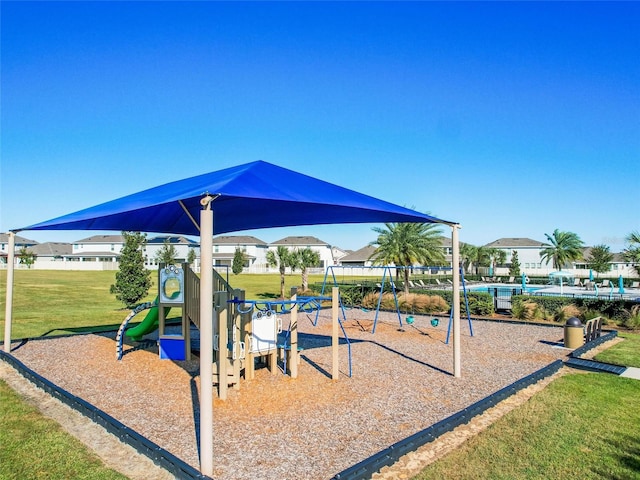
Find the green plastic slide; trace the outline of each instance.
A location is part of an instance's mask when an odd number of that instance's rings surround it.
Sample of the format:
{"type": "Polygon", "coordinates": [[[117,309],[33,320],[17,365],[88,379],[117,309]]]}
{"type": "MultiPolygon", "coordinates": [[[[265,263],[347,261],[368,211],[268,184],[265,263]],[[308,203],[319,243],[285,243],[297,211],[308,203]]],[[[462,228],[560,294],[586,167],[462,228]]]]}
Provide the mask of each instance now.
{"type": "MultiPolygon", "coordinates": [[[[147,314],[141,323],[134,327],[127,330],[126,333],[127,337],[134,341],[140,341],[144,335],[152,332],[158,328],[158,315],[159,317],[158,307],[152,307],[147,314]]],[[[168,308],[164,311],[168,314],[171,308],[168,308]]],[[[158,300],[156,297],[156,303],[158,300]]]]}

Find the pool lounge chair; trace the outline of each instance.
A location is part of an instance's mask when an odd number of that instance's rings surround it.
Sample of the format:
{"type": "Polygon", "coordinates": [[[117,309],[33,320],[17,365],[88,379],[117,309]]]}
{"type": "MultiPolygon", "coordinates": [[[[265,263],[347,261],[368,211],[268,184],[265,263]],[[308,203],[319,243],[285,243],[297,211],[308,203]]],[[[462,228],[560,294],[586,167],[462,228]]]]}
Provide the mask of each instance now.
{"type": "Polygon", "coordinates": [[[510,276],[507,283],[511,284],[514,283],[515,279],[512,275],[511,278],[510,276]]]}
{"type": "Polygon", "coordinates": [[[612,285],[610,281],[611,280],[605,279],[597,286],[600,288],[607,288],[612,286],[612,285]]]}
{"type": "Polygon", "coordinates": [[[640,289],[640,281],[633,281],[630,287],[630,288],[635,289],[640,289]]]}

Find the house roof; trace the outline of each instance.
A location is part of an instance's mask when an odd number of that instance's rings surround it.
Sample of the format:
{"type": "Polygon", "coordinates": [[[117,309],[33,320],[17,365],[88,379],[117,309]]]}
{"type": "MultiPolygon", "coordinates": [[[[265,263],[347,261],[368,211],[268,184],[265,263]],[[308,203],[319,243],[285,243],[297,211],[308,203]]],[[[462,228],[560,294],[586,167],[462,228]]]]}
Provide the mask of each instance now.
{"type": "Polygon", "coordinates": [[[340,259],[341,263],[358,262],[364,262],[369,260],[371,256],[375,251],[376,247],[368,245],[349,254],[340,259]]]}
{"type": "Polygon", "coordinates": [[[124,243],[123,235],[95,235],[79,240],[73,243],[124,243]]]}
{"type": "Polygon", "coordinates": [[[271,243],[271,245],[294,245],[298,246],[303,245],[316,245],[329,246],[329,244],[315,237],[311,236],[289,236],[276,241],[271,243]]]}
{"type": "Polygon", "coordinates": [[[221,235],[213,238],[213,245],[219,245],[223,244],[230,245],[254,245],[267,246],[267,243],[253,236],[233,235],[221,235]]]}
{"type": "Polygon", "coordinates": [[[442,236],[439,237],[442,246],[445,247],[451,247],[452,245],[452,241],[450,237],[442,236]]]}
{"type": "MultiPolygon", "coordinates": [[[[17,235],[16,234],[14,238],[15,242],[15,245],[36,245],[40,243],[36,241],[28,239],[24,237],[17,235]]],[[[0,233],[0,243],[8,243],[8,236],[10,236],[6,233],[0,233]]]]}
{"type": "Polygon", "coordinates": [[[47,242],[27,248],[29,251],[33,253],[37,256],[55,256],[70,255],[72,252],[72,245],[68,243],[56,242],[47,242]]]}
{"type": "Polygon", "coordinates": [[[157,236],[153,238],[148,240],[147,239],[147,244],[164,244],[166,240],[171,244],[184,244],[192,246],[197,246],[198,242],[183,236],[157,236]]]}
{"type": "Polygon", "coordinates": [[[485,245],[485,247],[496,248],[507,248],[530,247],[540,247],[544,245],[544,243],[529,238],[509,237],[507,238],[501,238],[485,245]]]}

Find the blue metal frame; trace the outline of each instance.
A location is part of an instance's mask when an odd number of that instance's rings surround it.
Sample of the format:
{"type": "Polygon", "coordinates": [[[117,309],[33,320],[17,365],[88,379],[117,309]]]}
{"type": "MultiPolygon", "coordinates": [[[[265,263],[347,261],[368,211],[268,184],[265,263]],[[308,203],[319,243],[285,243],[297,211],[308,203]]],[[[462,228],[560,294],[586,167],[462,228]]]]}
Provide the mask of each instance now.
{"type": "MultiPolygon", "coordinates": [[[[371,333],[374,334],[376,329],[381,303],[385,285],[385,280],[388,273],[393,295],[400,328],[404,327],[403,326],[402,320],[397,297],[397,293],[395,288],[395,284],[392,279],[391,268],[403,269],[404,267],[374,266],[359,266],[354,268],[371,269],[383,269],[383,273],[381,281],[381,288],[375,315],[373,327],[371,333]]],[[[321,295],[324,295],[328,275],[330,270],[333,280],[333,286],[339,286],[334,271],[335,268],[353,268],[355,267],[333,266],[329,266],[325,272],[325,275],[321,291],[321,295]]],[[[340,300],[340,305],[346,322],[346,316],[342,302],[340,300]]],[[[319,312],[317,312],[314,326],[316,325],[318,318],[319,312]]],[[[421,267],[425,269],[429,267],[421,267]]]]}
{"type": "MultiPolygon", "coordinates": [[[[235,298],[228,300],[228,303],[251,305],[247,310],[238,308],[238,313],[248,313],[255,308],[262,311],[273,311],[278,313],[277,306],[281,306],[280,313],[289,313],[293,305],[297,305],[302,312],[309,313],[316,310],[316,317],[315,322],[311,321],[315,328],[317,325],[318,315],[321,308],[321,301],[331,301],[333,297],[322,296],[314,297],[302,296],[294,300],[279,300],[275,301],[263,300],[242,300],[235,298]],[[257,305],[265,305],[262,309],[257,305]]],[[[349,339],[340,316],[338,316],[338,321],[347,344],[348,350],[349,377],[352,377],[352,360],[351,343],[349,339]]],[[[287,348],[287,340],[290,334],[290,330],[286,331],[284,344],[281,347],[287,348]]],[[[343,306],[339,295],[339,305],[341,309],[344,321],[346,319],[343,306]]],[[[286,354],[283,366],[286,373],[286,354]]]]}

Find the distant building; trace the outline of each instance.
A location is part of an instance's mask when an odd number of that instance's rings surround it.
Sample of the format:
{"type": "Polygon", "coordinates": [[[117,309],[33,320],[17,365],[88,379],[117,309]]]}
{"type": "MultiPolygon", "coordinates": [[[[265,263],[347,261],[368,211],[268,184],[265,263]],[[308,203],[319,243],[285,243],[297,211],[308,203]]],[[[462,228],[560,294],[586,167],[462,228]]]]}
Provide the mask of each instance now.
{"type": "Polygon", "coordinates": [[[72,245],[68,243],[54,242],[46,242],[28,248],[28,250],[36,256],[35,261],[32,268],[37,269],[53,269],[57,267],[57,264],[69,262],[69,258],[72,253],[72,245]],[[51,265],[52,263],[56,263],[56,265],[51,265]]]}
{"type": "Polygon", "coordinates": [[[341,258],[340,264],[345,267],[368,267],[374,265],[370,259],[371,255],[376,251],[376,247],[368,245],[348,254],[341,258]]]}
{"type": "MultiPolygon", "coordinates": [[[[0,233],[0,264],[6,266],[9,247],[8,233],[0,233]]],[[[14,251],[15,255],[24,247],[32,247],[39,244],[39,242],[25,238],[15,234],[14,239],[15,246],[14,251]]]]}
{"type": "Polygon", "coordinates": [[[83,262],[101,262],[105,263],[110,262],[115,264],[119,259],[121,251],[124,245],[124,240],[122,235],[96,235],[75,241],[72,245],[72,252],[69,258],[70,261],[83,262]]]}
{"type": "Polygon", "coordinates": [[[200,255],[199,245],[196,241],[183,236],[157,236],[150,239],[148,239],[144,248],[145,266],[151,269],[157,269],[158,265],[158,255],[166,243],[174,247],[176,254],[176,264],[186,263],[189,256],[189,252],[193,249],[196,259],[199,259],[200,255]]]}
{"type": "Polygon", "coordinates": [[[245,254],[245,268],[248,273],[261,273],[267,270],[267,263],[266,256],[268,249],[267,243],[253,236],[246,236],[240,235],[236,236],[228,235],[222,235],[213,238],[213,260],[215,266],[231,268],[236,249],[240,249],[245,254]]]}
{"type": "Polygon", "coordinates": [[[506,257],[505,264],[497,266],[495,275],[506,275],[510,266],[514,251],[517,252],[518,261],[520,265],[520,272],[530,275],[546,275],[549,271],[553,270],[553,265],[541,260],[540,253],[544,247],[544,243],[527,238],[513,237],[511,238],[501,238],[485,245],[486,248],[493,248],[505,251],[506,257]]]}

